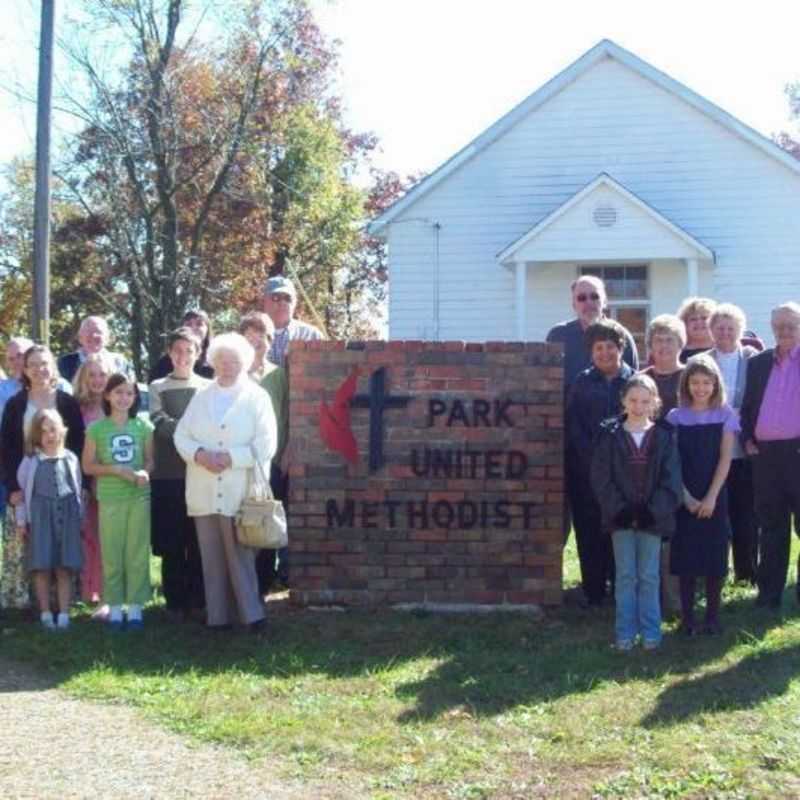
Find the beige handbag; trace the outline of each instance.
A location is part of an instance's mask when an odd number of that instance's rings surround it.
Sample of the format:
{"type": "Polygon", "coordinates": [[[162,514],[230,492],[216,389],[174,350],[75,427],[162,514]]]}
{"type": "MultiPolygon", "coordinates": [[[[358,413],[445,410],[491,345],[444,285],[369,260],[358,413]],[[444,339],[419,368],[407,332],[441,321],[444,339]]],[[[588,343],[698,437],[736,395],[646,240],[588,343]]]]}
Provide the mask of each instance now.
{"type": "Polygon", "coordinates": [[[253,451],[254,467],[247,472],[248,485],[246,494],[235,520],[235,526],[237,539],[241,545],[252,548],[279,549],[288,545],[288,535],[286,513],[281,501],[274,499],[264,466],[253,451]]]}

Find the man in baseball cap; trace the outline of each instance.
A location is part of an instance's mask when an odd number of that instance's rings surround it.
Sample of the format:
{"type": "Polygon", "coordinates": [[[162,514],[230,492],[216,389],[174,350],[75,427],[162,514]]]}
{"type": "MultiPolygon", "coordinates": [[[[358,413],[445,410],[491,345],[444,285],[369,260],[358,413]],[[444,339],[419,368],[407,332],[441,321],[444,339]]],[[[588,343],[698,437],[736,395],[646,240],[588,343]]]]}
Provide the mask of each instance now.
{"type": "Polygon", "coordinates": [[[270,361],[281,367],[285,366],[286,357],[288,353],[291,341],[298,340],[304,341],[324,339],[322,332],[310,324],[294,319],[297,302],[297,292],[292,281],[281,275],[269,278],[265,286],[263,298],[263,310],[272,320],[275,326],[275,335],[268,356],[270,361]]]}
{"type": "MultiPolygon", "coordinates": [[[[322,332],[312,325],[294,319],[297,302],[297,292],[291,280],[281,275],[268,278],[264,289],[262,309],[274,323],[275,331],[268,355],[269,360],[279,367],[284,367],[291,340],[318,340],[324,338],[322,332]]],[[[290,567],[288,548],[282,548],[278,551],[266,549],[259,551],[256,564],[260,590],[265,595],[273,584],[281,583],[288,588],[290,567]]],[[[271,485],[274,496],[286,503],[288,499],[288,448],[281,462],[271,464],[271,485]]]]}

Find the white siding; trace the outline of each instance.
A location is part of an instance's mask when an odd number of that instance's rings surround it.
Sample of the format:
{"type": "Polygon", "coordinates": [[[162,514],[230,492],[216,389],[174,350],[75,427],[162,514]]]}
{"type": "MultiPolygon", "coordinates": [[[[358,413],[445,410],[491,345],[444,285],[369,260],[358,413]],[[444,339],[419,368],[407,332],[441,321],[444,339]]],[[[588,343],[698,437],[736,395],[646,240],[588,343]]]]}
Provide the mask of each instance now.
{"type": "MultiPolygon", "coordinates": [[[[795,233],[800,215],[800,179],[781,164],[687,104],[616,61],[605,58],[417,201],[390,228],[390,337],[399,338],[430,337],[434,327],[433,298],[436,248],[432,222],[439,222],[440,338],[477,340],[514,339],[513,274],[496,263],[495,255],[597,176],[606,171],[659,212],[714,250],[718,259],[713,275],[701,270],[701,290],[743,306],[753,326],[768,337],[769,307],[788,298],[800,298],[800,237],[795,233]]],[[[563,275],[546,264],[530,277],[528,318],[531,331],[539,338],[544,328],[537,320],[562,319],[570,315],[563,275]]],[[[674,310],[683,293],[671,277],[656,265],[653,284],[658,311],[674,310]]]]}

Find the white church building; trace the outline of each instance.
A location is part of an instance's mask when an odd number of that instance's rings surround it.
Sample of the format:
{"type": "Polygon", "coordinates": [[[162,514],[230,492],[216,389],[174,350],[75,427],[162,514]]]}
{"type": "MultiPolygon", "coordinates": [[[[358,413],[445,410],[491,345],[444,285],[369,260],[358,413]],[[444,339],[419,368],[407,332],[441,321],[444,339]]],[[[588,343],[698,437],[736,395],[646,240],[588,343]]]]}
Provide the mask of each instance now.
{"type": "Polygon", "coordinates": [[[685,297],[698,294],[736,303],[746,311],[749,326],[770,343],[769,310],[781,301],[800,298],[800,163],[761,134],[611,41],[603,40],[481,134],[372,222],[370,230],[388,241],[390,267],[389,332],[390,339],[463,340],[543,340],[551,325],[570,316],[569,285],[581,273],[601,274],[609,290],[611,312],[640,340],[649,319],[660,313],[674,312],[685,297]]]}

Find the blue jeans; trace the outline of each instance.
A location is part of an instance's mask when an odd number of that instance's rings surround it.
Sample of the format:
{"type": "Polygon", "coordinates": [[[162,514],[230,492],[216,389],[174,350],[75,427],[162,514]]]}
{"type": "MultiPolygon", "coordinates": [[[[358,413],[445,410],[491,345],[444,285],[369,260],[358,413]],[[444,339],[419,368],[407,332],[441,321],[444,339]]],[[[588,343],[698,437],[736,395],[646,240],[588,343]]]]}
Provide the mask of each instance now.
{"type": "Polygon", "coordinates": [[[656,644],[661,642],[661,616],[659,594],[661,537],[655,534],[627,529],[613,531],[613,547],[616,566],[616,585],[615,589],[616,611],[615,629],[617,642],[629,642],[640,634],[645,642],[656,644]]]}

